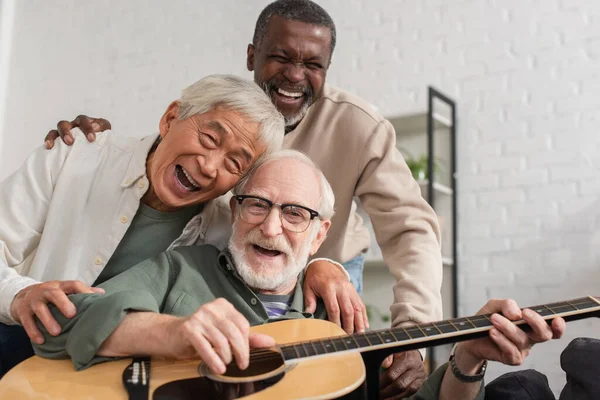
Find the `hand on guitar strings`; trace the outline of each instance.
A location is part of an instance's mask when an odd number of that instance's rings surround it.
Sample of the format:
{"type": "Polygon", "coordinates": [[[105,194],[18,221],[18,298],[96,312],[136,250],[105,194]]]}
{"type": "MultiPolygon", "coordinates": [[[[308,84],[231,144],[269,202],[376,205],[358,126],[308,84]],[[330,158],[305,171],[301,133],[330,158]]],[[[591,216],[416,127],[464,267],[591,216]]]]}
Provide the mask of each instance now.
{"type": "Polygon", "coordinates": [[[369,327],[366,308],[356,290],[344,273],[340,271],[338,267],[327,261],[320,260],[311,263],[307,269],[303,285],[305,305],[305,311],[314,313],[316,309],[317,297],[322,298],[327,311],[328,320],[342,327],[349,334],[356,332],[362,332],[369,327]]]}
{"type": "Polygon", "coordinates": [[[565,320],[559,317],[554,318],[549,325],[539,314],[529,309],[520,309],[515,301],[510,299],[504,300],[492,299],[476,314],[492,314],[490,318],[493,326],[487,337],[459,343],[456,348],[455,355],[457,365],[462,372],[475,371],[479,369],[484,360],[497,361],[509,365],[521,365],[529,353],[534,344],[560,338],[563,334],[565,329],[565,320]],[[525,330],[521,329],[511,321],[517,321],[523,319],[531,329],[525,330]]]}
{"type": "Polygon", "coordinates": [[[68,318],[74,317],[76,313],[75,307],[67,296],[68,294],[83,293],[104,293],[104,289],[90,287],[80,281],[70,280],[72,281],[50,281],[29,286],[19,291],[11,303],[10,310],[12,316],[15,321],[22,325],[30,339],[37,344],[44,344],[44,339],[43,335],[38,328],[34,320],[34,315],[38,318],[51,335],[56,336],[61,333],[61,327],[53,317],[47,305],[49,303],[54,304],[63,315],[68,318]]]}
{"type": "Polygon", "coordinates": [[[411,396],[420,389],[427,377],[427,376],[420,352],[417,350],[412,350],[391,355],[384,360],[382,366],[388,369],[380,376],[380,399],[400,399],[411,396]]]}
{"type": "Polygon", "coordinates": [[[226,365],[235,360],[238,367],[243,370],[249,366],[249,357],[250,348],[258,348],[271,347],[275,345],[275,340],[267,335],[250,332],[250,325],[246,318],[235,309],[233,305],[223,298],[219,298],[202,306],[189,317],[179,320],[175,328],[178,335],[183,339],[178,341],[182,347],[180,356],[192,357],[198,355],[214,374],[222,374],[226,373],[226,365]]]}

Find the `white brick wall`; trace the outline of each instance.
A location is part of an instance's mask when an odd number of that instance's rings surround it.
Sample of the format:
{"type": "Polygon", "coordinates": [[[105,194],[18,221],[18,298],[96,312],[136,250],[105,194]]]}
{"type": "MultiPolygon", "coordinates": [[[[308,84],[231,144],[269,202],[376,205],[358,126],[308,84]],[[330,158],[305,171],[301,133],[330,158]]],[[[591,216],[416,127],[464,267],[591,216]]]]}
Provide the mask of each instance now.
{"type": "MultiPolygon", "coordinates": [[[[487,296],[513,297],[524,305],[599,292],[599,251],[600,165],[598,123],[600,119],[600,2],[585,0],[342,0],[320,1],[338,23],[338,45],[328,79],[330,83],[345,88],[371,101],[387,116],[424,110],[426,103],[426,86],[431,83],[458,101],[460,124],[458,144],[460,235],[460,309],[463,314],[475,312],[487,296]]],[[[249,77],[244,59],[256,16],[267,1],[120,1],[64,0],[60,3],[34,0],[16,3],[6,116],[2,129],[0,177],[14,170],[59,118],[70,118],[80,113],[105,116],[119,129],[133,135],[143,135],[155,130],[161,112],[185,85],[209,73],[234,73],[249,77]]],[[[584,321],[568,326],[567,338],[534,350],[526,365],[546,372],[556,392],[565,380],[558,366],[558,355],[572,337],[583,335],[599,337],[597,321],[584,321]]],[[[509,368],[490,367],[489,378],[509,368]]]]}

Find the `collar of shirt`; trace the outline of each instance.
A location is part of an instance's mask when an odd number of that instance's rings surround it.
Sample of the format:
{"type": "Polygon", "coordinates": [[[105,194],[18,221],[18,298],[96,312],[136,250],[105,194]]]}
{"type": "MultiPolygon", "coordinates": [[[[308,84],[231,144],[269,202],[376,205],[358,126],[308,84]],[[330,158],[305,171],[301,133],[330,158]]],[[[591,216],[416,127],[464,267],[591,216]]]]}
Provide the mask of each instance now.
{"type": "Polygon", "coordinates": [[[140,139],[140,144],[133,149],[133,154],[129,163],[125,174],[121,183],[121,187],[126,188],[132,185],[140,178],[146,175],[146,160],[151,149],[159,135],[158,133],[140,139]]]}

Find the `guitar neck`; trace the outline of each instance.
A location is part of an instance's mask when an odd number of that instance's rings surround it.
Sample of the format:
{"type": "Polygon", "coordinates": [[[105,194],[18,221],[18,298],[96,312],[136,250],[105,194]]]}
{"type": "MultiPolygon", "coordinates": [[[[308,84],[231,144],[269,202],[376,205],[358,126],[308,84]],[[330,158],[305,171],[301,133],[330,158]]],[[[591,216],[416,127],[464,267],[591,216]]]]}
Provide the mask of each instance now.
{"type": "MultiPolygon", "coordinates": [[[[433,346],[448,343],[462,341],[484,336],[493,326],[490,318],[491,314],[485,314],[468,317],[449,319],[431,323],[421,324],[405,328],[399,327],[340,336],[317,340],[298,342],[279,347],[286,361],[349,351],[366,352],[386,348],[398,348],[399,351],[433,346]]],[[[540,305],[529,308],[537,313],[549,322],[556,317],[561,317],[567,321],[581,319],[600,315],[600,300],[595,297],[590,296],[567,301],[540,305]]],[[[517,325],[526,325],[525,321],[521,320],[513,322],[517,325]]]]}

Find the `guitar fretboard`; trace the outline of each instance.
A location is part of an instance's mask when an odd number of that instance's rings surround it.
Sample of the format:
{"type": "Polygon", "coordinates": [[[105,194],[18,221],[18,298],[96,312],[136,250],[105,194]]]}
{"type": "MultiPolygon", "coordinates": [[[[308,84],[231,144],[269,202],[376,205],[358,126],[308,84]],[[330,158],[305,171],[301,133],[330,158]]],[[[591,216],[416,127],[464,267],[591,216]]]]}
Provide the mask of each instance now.
{"type": "MultiPolygon", "coordinates": [[[[493,325],[490,319],[491,314],[484,314],[469,317],[457,318],[422,324],[404,328],[400,327],[372,331],[317,340],[307,341],[285,345],[280,347],[282,353],[285,360],[290,360],[346,351],[367,351],[389,347],[400,347],[418,343],[425,347],[433,345],[441,340],[451,338],[455,341],[467,340],[476,334],[489,330],[493,325]]],[[[568,301],[540,305],[529,308],[547,320],[557,317],[562,317],[569,321],[588,317],[595,313],[600,313],[600,301],[593,297],[584,297],[568,301]]],[[[523,320],[513,322],[518,325],[526,324],[523,320]]]]}

